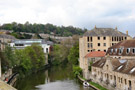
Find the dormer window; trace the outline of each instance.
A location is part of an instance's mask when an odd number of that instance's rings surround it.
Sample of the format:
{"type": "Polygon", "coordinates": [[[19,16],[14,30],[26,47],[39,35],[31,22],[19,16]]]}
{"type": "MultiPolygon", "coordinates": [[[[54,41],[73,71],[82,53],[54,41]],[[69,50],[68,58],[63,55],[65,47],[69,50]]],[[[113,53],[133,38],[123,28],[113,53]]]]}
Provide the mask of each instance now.
{"type": "Polygon", "coordinates": [[[118,70],[120,70],[123,66],[124,65],[120,65],[117,69],[118,70]]]}
{"type": "Polygon", "coordinates": [[[126,53],[129,54],[130,50],[130,48],[127,48],[126,53]]]}
{"type": "Polygon", "coordinates": [[[117,47],[115,50],[115,53],[117,53],[117,47]]]}
{"type": "Polygon", "coordinates": [[[119,48],[119,54],[122,54],[123,53],[123,49],[121,48],[119,48]]]}
{"type": "Polygon", "coordinates": [[[135,67],[131,69],[129,73],[133,73],[135,71],[135,67]]]}
{"type": "Polygon", "coordinates": [[[111,53],[113,53],[113,49],[111,49],[111,53]]]}
{"type": "Polygon", "coordinates": [[[135,48],[133,48],[132,51],[133,54],[135,54],[135,48]]]}

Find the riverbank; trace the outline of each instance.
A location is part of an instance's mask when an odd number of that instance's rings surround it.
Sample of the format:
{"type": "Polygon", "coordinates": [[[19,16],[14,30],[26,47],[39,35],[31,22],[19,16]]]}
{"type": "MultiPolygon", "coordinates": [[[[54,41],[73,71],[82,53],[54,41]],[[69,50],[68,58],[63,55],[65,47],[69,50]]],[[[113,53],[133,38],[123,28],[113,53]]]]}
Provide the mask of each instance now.
{"type": "MultiPolygon", "coordinates": [[[[91,81],[88,81],[90,85],[90,87],[91,87],[96,90],[109,90],[96,83],[91,81]]],[[[82,82],[87,81],[86,79],[81,77],[78,75],[78,79],[82,82]]]]}
{"type": "Polygon", "coordinates": [[[13,87],[4,82],[0,80],[0,90],[18,90],[13,87]]]}

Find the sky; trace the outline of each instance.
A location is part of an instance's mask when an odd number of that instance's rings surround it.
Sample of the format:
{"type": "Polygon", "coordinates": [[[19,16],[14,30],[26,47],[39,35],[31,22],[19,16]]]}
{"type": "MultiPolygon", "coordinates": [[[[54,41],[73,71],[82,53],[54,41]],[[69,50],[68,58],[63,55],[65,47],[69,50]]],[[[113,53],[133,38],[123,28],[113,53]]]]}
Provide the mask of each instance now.
{"type": "Polygon", "coordinates": [[[117,27],[120,31],[125,33],[128,29],[129,32],[129,35],[134,36],[135,36],[135,0],[0,0],[0,24],[9,23],[13,22],[24,23],[27,21],[28,21],[31,23],[40,23],[44,24],[49,23],[60,26],[70,26],[70,25],[75,27],[86,28],[89,30],[93,29],[95,26],[95,24],[97,28],[113,28],[117,27]]]}

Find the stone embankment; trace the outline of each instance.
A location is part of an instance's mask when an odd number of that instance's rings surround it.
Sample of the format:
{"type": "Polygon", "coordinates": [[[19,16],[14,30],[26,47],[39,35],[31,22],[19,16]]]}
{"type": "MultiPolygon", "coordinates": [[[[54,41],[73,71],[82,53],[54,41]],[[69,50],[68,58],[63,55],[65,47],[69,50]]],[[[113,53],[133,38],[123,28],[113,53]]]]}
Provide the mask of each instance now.
{"type": "Polygon", "coordinates": [[[0,90],[18,90],[16,89],[4,82],[0,80],[0,90]]]}

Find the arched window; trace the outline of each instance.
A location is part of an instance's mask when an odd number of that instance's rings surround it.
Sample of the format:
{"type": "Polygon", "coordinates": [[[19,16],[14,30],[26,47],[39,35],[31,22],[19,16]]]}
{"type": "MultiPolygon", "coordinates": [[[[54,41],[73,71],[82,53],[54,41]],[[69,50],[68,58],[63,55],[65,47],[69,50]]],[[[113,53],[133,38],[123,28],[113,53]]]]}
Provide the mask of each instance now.
{"type": "Polygon", "coordinates": [[[133,54],[135,54],[135,48],[133,48],[132,51],[133,54]]]}
{"type": "Polygon", "coordinates": [[[129,54],[130,50],[130,48],[127,48],[126,53],[129,54]]]}
{"type": "Polygon", "coordinates": [[[117,47],[115,50],[115,53],[117,53],[117,47]]]}
{"type": "Polygon", "coordinates": [[[119,54],[122,54],[123,52],[123,48],[119,48],[119,54]]]}

